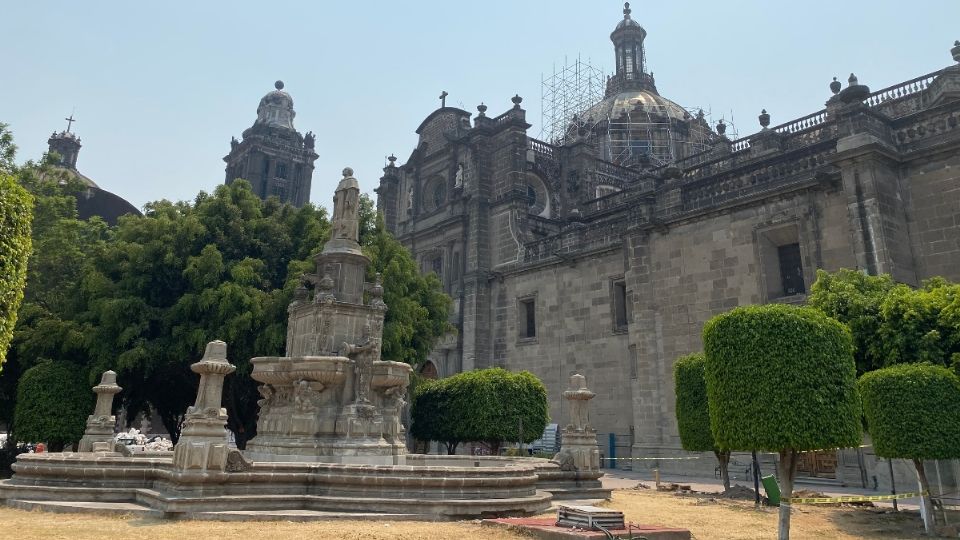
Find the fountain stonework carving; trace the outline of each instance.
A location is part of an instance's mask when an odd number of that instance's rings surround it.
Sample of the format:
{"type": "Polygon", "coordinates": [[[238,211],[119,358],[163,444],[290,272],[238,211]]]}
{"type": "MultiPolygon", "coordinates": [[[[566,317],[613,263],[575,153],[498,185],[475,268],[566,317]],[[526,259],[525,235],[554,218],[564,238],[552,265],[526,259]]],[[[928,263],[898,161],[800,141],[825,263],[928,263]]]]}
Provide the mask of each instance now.
{"type": "Polygon", "coordinates": [[[562,431],[562,444],[560,450],[553,460],[560,465],[562,470],[590,471],[598,471],[600,467],[596,432],[589,423],[589,400],[593,399],[596,394],[587,388],[585,376],[579,374],[575,374],[570,377],[570,384],[567,390],[563,392],[563,397],[569,402],[570,422],[562,431]]]}
{"type": "Polygon", "coordinates": [[[345,169],[334,199],[332,236],[316,259],[316,273],[304,275],[288,309],[289,327],[285,356],[252,358],[252,376],[259,384],[258,433],[241,452],[228,442],[222,397],[224,378],[236,370],[227,359],[227,345],[219,340],[208,343],[202,359],[190,366],[200,376],[196,402],[187,410],[181,435],[173,451],[132,451],[122,445],[110,453],[115,418],[110,414],[113,397],[119,390],[114,372],[106,372],[94,391],[99,395],[79,452],[21,454],[13,465],[14,477],[0,481],[0,501],[19,508],[70,511],[111,508],[153,516],[234,520],[240,511],[253,520],[274,512],[296,511],[301,519],[329,519],[329,511],[419,515],[425,518],[537,513],[546,509],[553,498],[577,499],[610,496],[598,481],[602,474],[596,467],[596,439],[585,410],[587,401],[592,395],[581,380],[570,389],[575,418],[565,431],[563,452],[570,454],[571,470],[540,458],[407,455],[401,415],[411,372],[409,364],[380,360],[385,306],[379,275],[371,284],[364,280],[369,261],[358,246],[359,187],[350,169],[345,169]]]}
{"type": "Polygon", "coordinates": [[[359,246],[359,184],[348,167],[335,191],[331,238],[316,257],[316,273],[303,276],[289,309],[286,357],[254,357],[252,377],[259,382],[260,408],[256,437],[247,443],[246,455],[254,460],[285,461],[309,459],[325,462],[371,464],[402,464],[406,453],[405,438],[400,416],[411,369],[408,364],[380,360],[383,323],[387,307],[382,299],[383,288],[380,282],[364,283],[369,260],[359,246]]]}

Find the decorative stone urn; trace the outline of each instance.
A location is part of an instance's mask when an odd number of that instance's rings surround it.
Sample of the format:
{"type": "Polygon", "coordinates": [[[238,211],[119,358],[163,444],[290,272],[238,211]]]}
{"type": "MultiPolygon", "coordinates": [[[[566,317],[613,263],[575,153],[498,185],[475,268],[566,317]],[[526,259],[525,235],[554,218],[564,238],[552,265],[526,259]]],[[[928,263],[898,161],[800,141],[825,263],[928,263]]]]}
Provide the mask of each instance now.
{"type": "Polygon", "coordinates": [[[570,377],[568,390],[563,392],[563,397],[568,401],[570,413],[570,422],[562,429],[561,449],[553,459],[564,470],[589,470],[594,471],[599,470],[599,452],[597,444],[596,432],[589,424],[589,402],[596,394],[587,388],[585,377],[579,374],[575,374],[570,377]]]}
{"type": "Polygon", "coordinates": [[[245,456],[257,461],[304,461],[382,464],[402,464],[405,453],[405,435],[400,419],[411,369],[407,364],[380,360],[383,323],[387,307],[382,299],[383,289],[378,276],[373,284],[364,280],[369,261],[358,244],[360,190],[352,170],[347,167],[335,193],[331,237],[320,254],[315,255],[317,273],[303,276],[289,309],[286,356],[252,358],[252,378],[261,383],[257,436],[246,444],[245,456]]]}
{"type": "Polygon", "coordinates": [[[112,412],[113,397],[123,389],[116,384],[117,374],[111,370],[103,373],[99,384],[93,387],[93,391],[98,395],[94,411],[87,419],[85,432],[78,445],[78,452],[89,452],[94,450],[94,446],[98,443],[105,443],[108,450],[113,439],[116,419],[112,412]]]}

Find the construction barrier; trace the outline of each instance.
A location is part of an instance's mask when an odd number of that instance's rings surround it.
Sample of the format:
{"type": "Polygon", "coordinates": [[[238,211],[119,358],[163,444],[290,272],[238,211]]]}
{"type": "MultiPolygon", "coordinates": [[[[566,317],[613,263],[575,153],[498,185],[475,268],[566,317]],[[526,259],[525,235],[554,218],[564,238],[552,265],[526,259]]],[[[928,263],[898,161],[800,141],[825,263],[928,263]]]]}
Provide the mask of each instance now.
{"type": "Polygon", "coordinates": [[[800,504],[827,504],[838,503],[861,502],[871,502],[893,500],[913,498],[927,495],[927,492],[914,492],[892,495],[873,495],[851,496],[829,497],[799,498],[790,498],[788,502],[800,504]]]}

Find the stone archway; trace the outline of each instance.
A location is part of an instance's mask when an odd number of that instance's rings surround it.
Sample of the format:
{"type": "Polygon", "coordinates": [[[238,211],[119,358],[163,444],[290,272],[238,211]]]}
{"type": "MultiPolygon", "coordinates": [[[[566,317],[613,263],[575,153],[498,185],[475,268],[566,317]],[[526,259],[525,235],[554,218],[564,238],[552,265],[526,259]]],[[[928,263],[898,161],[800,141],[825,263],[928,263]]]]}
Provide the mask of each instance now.
{"type": "Polygon", "coordinates": [[[420,375],[425,379],[434,380],[439,378],[438,370],[436,366],[433,362],[428,360],[421,367],[419,371],[420,375]]]}

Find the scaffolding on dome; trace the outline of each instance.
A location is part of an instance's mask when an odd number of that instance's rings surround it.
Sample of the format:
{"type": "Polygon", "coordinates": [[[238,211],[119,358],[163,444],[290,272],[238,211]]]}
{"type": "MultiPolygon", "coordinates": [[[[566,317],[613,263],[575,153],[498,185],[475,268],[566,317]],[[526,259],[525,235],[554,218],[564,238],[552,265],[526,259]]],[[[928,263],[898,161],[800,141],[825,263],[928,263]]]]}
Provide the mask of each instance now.
{"type": "Polygon", "coordinates": [[[552,76],[542,75],[541,102],[541,126],[540,139],[555,144],[562,144],[570,135],[571,122],[574,117],[579,115],[604,97],[606,78],[602,70],[581,59],[578,54],[576,60],[572,61],[565,57],[563,65],[559,68],[554,64],[552,76]]]}

